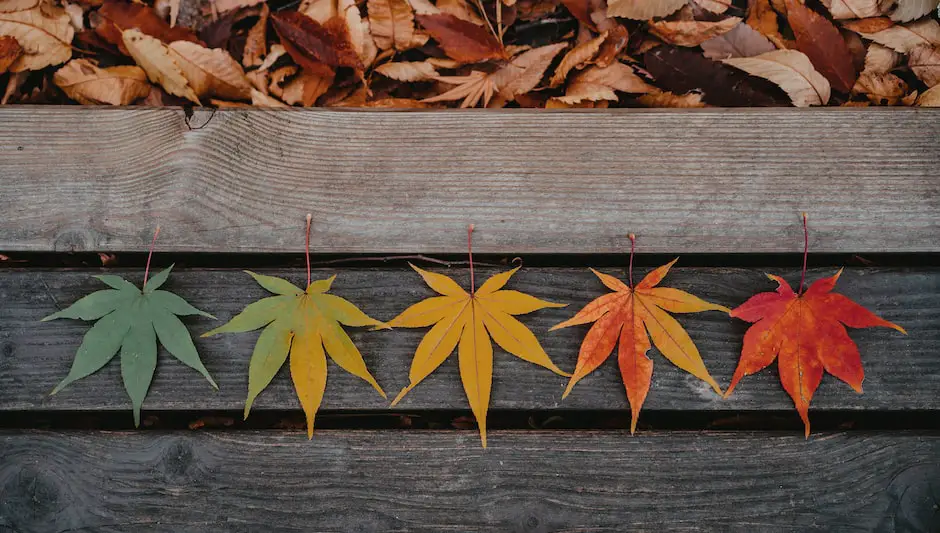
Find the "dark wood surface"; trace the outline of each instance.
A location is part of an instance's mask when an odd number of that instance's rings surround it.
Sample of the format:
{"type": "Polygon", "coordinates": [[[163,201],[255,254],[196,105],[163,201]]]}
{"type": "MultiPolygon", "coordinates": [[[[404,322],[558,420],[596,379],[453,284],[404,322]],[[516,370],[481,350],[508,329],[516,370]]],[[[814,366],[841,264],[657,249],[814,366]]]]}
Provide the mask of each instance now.
{"type": "MultiPolygon", "coordinates": [[[[71,385],[54,397],[47,393],[65,376],[89,323],[67,319],[42,323],[38,320],[105,286],[90,276],[100,270],[32,270],[0,271],[0,411],[45,410],[129,410],[116,360],[94,375],[71,385]]],[[[813,409],[876,411],[940,409],[940,275],[937,268],[903,269],[847,268],[836,289],[876,313],[907,328],[908,336],[883,328],[849,331],[859,345],[867,373],[862,396],[831,376],[826,376],[812,404],[813,409]]],[[[200,375],[161,352],[159,366],[143,410],[176,410],[241,409],[246,395],[248,363],[257,332],[195,339],[204,362],[221,388],[215,393],[200,375]]],[[[593,374],[580,382],[564,402],[560,398],[567,379],[496,350],[492,408],[498,409],[558,410],[563,409],[624,409],[628,407],[614,358],[593,374]]],[[[567,308],[544,310],[522,317],[558,365],[572,370],[586,326],[547,332],[551,326],[567,318],[606,290],[586,268],[523,268],[507,286],[547,299],[570,304],[567,308]]],[[[743,380],[729,399],[721,399],[704,383],[677,369],[653,350],[654,378],[644,410],[792,410],[792,402],[780,385],[775,366],[743,380]]],[[[408,306],[432,294],[415,272],[407,268],[315,270],[314,279],[338,272],[332,292],[352,301],[373,317],[388,320],[408,306]]],[[[249,303],[268,294],[241,271],[192,269],[176,271],[165,286],[224,321],[249,303]]],[[[662,285],[687,290],[710,301],[734,308],[755,293],[776,288],[760,268],[674,268],[662,285]]],[[[427,328],[372,332],[365,328],[348,328],[379,383],[393,396],[407,383],[408,370],[416,347],[427,328]]],[[[697,344],[712,375],[725,387],[736,366],[747,324],[716,311],[677,316],[697,344]]],[[[455,356],[404,398],[398,409],[466,409],[455,356]]],[[[331,364],[323,409],[388,409],[388,404],[371,387],[331,364]]],[[[253,410],[299,408],[286,367],[256,401],[253,410]]],[[[186,319],[193,334],[203,333],[221,323],[202,318],[186,319]]],[[[266,271],[302,283],[302,269],[266,271]]],[[[799,271],[792,269],[770,269],[798,285],[799,271]]],[[[440,270],[467,285],[467,269],[440,270]]],[[[809,281],[835,273],[836,268],[810,270],[809,281]]],[[[140,283],[141,271],[123,272],[130,281],[140,283]]],[[[495,270],[479,269],[479,280],[495,270]]],[[[623,269],[605,269],[622,277],[623,269]]],[[[647,271],[638,268],[637,279],[647,271]]]]}
{"type": "Polygon", "coordinates": [[[492,431],[489,448],[481,450],[476,432],[388,431],[321,431],[309,442],[302,432],[265,431],[255,432],[53,432],[0,430],[0,532],[236,532],[280,531],[369,532],[388,531],[611,532],[616,531],[845,532],[933,533],[940,528],[940,435],[933,433],[825,433],[804,440],[801,433],[745,432],[664,432],[633,437],[623,432],[492,431]]]}
{"type": "Polygon", "coordinates": [[[465,226],[476,223],[476,249],[493,253],[622,253],[629,231],[641,237],[641,251],[652,253],[800,252],[803,246],[799,212],[809,212],[812,249],[817,252],[939,252],[940,232],[940,109],[754,109],[459,112],[412,112],[309,110],[197,110],[189,122],[180,108],[83,109],[74,105],[0,108],[0,199],[0,251],[146,250],[156,225],[162,225],[161,250],[205,252],[302,251],[304,214],[314,214],[314,249],[336,253],[463,253],[465,226]]]}

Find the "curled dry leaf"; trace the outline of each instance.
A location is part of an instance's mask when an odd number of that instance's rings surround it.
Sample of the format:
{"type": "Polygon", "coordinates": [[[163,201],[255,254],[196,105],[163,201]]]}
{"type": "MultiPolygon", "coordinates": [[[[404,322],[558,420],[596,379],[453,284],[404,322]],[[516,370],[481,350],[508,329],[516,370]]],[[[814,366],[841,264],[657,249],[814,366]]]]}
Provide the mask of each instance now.
{"type": "Polygon", "coordinates": [[[134,29],[123,32],[123,42],[125,47],[140,67],[146,72],[149,79],[154,83],[162,86],[167,93],[184,98],[199,105],[198,97],[189,84],[182,70],[174,60],[169,48],[159,40],[134,29]]]}
{"type": "Polygon", "coordinates": [[[339,17],[333,17],[322,25],[311,18],[299,12],[276,12],[270,18],[273,26],[287,52],[297,64],[312,72],[318,71],[324,72],[324,66],[331,67],[343,66],[361,70],[361,65],[358,55],[352,47],[345,21],[339,17]]]}
{"type": "Polygon", "coordinates": [[[687,0],[609,0],[607,10],[607,15],[611,17],[620,17],[638,20],[646,20],[658,17],[664,17],[677,11],[687,3],[687,0]]]}
{"type": "Polygon", "coordinates": [[[786,48],[785,41],[779,30],[778,17],[777,13],[770,4],[769,0],[748,0],[748,15],[746,23],[761,34],[768,38],[777,48],[786,48]]]}
{"type": "Polygon", "coordinates": [[[409,49],[413,46],[415,29],[414,22],[414,14],[408,0],[368,0],[368,9],[371,33],[377,47],[381,50],[393,49],[399,51],[404,51],[409,49]]]}
{"type": "Polygon", "coordinates": [[[872,43],[868,48],[865,58],[864,67],[864,72],[879,73],[885,73],[891,70],[900,64],[901,55],[890,48],[880,45],[876,43],[872,43]]]}
{"type": "Polygon", "coordinates": [[[883,15],[892,4],[892,0],[823,0],[823,3],[834,19],[838,20],[847,19],[859,19],[873,17],[877,17],[883,15]]]}
{"type": "Polygon", "coordinates": [[[488,29],[460,19],[448,14],[437,15],[417,15],[417,20],[439,44],[448,56],[463,63],[474,63],[497,59],[506,59],[506,53],[501,44],[488,29]]]}
{"type": "Polygon", "coordinates": [[[30,9],[10,12],[0,12],[0,36],[13,37],[23,50],[7,69],[12,72],[18,72],[30,70],[38,70],[53,65],[64,63],[70,59],[72,54],[71,43],[75,33],[68,15],[63,9],[47,4],[40,4],[30,9]]]}
{"type": "Polygon", "coordinates": [[[938,0],[896,0],[897,4],[895,10],[891,13],[890,18],[895,21],[900,22],[908,22],[922,17],[930,13],[934,10],[938,8],[938,0]]]}
{"type": "Polygon", "coordinates": [[[83,105],[129,105],[149,94],[151,86],[144,70],[136,66],[116,66],[102,69],[87,59],[75,59],[56,71],[53,78],[54,83],[70,98],[83,105]]]}
{"type": "Polygon", "coordinates": [[[616,61],[618,56],[629,42],[629,32],[621,23],[612,23],[606,31],[607,35],[607,39],[602,44],[600,49],[596,55],[594,61],[595,65],[604,68],[616,61]]]}
{"type": "Polygon", "coordinates": [[[863,73],[859,78],[852,90],[853,94],[860,94],[866,96],[871,103],[879,105],[898,105],[906,95],[908,88],[905,82],[893,74],[887,73],[882,74],[868,73],[863,73]]]}
{"type": "Polygon", "coordinates": [[[725,107],[787,106],[791,102],[786,94],[771,82],[750,76],[740,71],[718,62],[713,61],[690,49],[660,46],[646,53],[644,57],[645,66],[655,79],[658,86],[676,93],[699,91],[704,92],[703,99],[708,104],[725,107]]]}
{"type": "Polygon", "coordinates": [[[866,29],[874,29],[878,28],[876,21],[886,20],[890,24],[890,19],[866,19],[874,21],[870,27],[846,25],[850,29],[858,32],[864,37],[901,53],[907,53],[914,48],[923,44],[940,45],[940,25],[936,20],[928,18],[915,22],[906,24],[894,25],[872,32],[862,31],[866,29]],[[855,29],[859,27],[863,29],[855,29]]]}
{"type": "Polygon", "coordinates": [[[937,85],[922,93],[917,100],[917,105],[923,107],[940,107],[940,85],[937,85]]]}
{"type": "Polygon", "coordinates": [[[695,4],[707,11],[717,14],[723,14],[731,7],[732,3],[730,0],[694,0],[695,4]]]}
{"type": "Polygon", "coordinates": [[[828,102],[830,95],[830,85],[826,78],[814,69],[813,65],[807,56],[801,52],[790,50],[779,50],[748,58],[734,58],[723,60],[723,62],[748,73],[771,81],[781,87],[790,97],[793,104],[798,107],[805,107],[815,105],[824,105],[828,102]]]}
{"type": "Polygon", "coordinates": [[[375,68],[375,71],[387,77],[398,81],[409,82],[425,81],[438,78],[438,74],[433,65],[427,62],[393,62],[381,65],[375,68]]]}
{"type": "Polygon", "coordinates": [[[767,38],[747,24],[738,24],[728,32],[710,39],[700,44],[705,56],[711,59],[718,60],[736,57],[751,57],[775,50],[774,46],[767,38]]]}
{"type": "Polygon", "coordinates": [[[506,101],[511,101],[518,95],[524,94],[534,90],[542,79],[545,72],[553,60],[567,46],[564,42],[549,45],[528,50],[516,56],[506,65],[491,75],[498,88],[500,97],[506,101]]]}
{"type": "Polygon", "coordinates": [[[848,92],[854,84],[857,76],[852,56],[838,29],[827,19],[796,0],[786,0],[787,10],[787,17],[796,38],[796,48],[808,57],[815,69],[827,79],[831,87],[840,92],[848,92]]]}
{"type": "Polygon", "coordinates": [[[249,100],[251,87],[240,64],[233,59],[226,51],[218,49],[208,49],[197,44],[186,41],[178,41],[170,44],[169,48],[172,52],[171,56],[183,73],[190,86],[198,97],[215,96],[228,100],[249,100]]]}
{"type": "Polygon", "coordinates": [[[922,81],[929,87],[933,87],[940,84],[940,45],[921,45],[911,50],[908,57],[908,65],[918,78],[922,81]]]}
{"type": "Polygon", "coordinates": [[[638,103],[646,107],[667,108],[703,108],[707,106],[702,99],[702,94],[693,92],[678,95],[674,93],[666,91],[656,91],[649,94],[642,95],[637,98],[638,103]]]}
{"type": "Polygon", "coordinates": [[[190,29],[179,27],[172,27],[151,8],[147,5],[113,0],[107,0],[96,13],[102,19],[99,25],[95,28],[95,32],[106,41],[118,47],[122,53],[130,55],[123,42],[122,32],[131,29],[136,29],[167,44],[182,40],[203,44],[190,29]]]}
{"type": "Polygon", "coordinates": [[[685,21],[665,21],[651,22],[649,26],[650,32],[669,44],[690,47],[697,46],[708,40],[726,33],[730,31],[743,20],[737,17],[730,17],[717,22],[699,21],[695,20],[685,21]]]}
{"type": "Polygon", "coordinates": [[[267,4],[263,4],[257,21],[248,32],[246,38],[242,60],[242,64],[246,67],[256,67],[261,65],[267,52],[267,29],[270,10],[267,4]]]}
{"type": "Polygon", "coordinates": [[[635,94],[644,94],[656,91],[654,87],[648,84],[634,72],[632,68],[620,62],[616,62],[605,68],[591,67],[575,75],[569,83],[565,95],[557,98],[558,101],[569,104],[575,104],[583,101],[618,100],[617,91],[635,94]]]}
{"type": "Polygon", "coordinates": [[[334,80],[334,75],[331,73],[322,74],[318,73],[310,73],[303,71],[285,85],[281,91],[274,94],[289,105],[295,105],[300,104],[306,107],[314,105],[318,99],[328,91],[334,80]]]}
{"type": "Polygon", "coordinates": [[[9,68],[23,53],[23,49],[14,37],[10,36],[2,36],[0,39],[0,74],[6,73],[9,68]]]}
{"type": "Polygon", "coordinates": [[[594,58],[599,51],[601,46],[606,39],[608,35],[606,32],[594,38],[579,44],[567,52],[556,69],[549,83],[549,87],[556,87],[562,84],[565,80],[570,71],[574,68],[583,68],[590,61],[594,58]]]}

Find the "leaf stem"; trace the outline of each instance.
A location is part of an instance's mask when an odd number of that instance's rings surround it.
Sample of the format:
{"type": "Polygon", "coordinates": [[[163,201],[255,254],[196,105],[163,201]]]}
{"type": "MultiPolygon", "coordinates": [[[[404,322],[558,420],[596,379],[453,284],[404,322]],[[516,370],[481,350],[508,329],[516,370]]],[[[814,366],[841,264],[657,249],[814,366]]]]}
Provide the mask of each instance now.
{"type": "Polygon", "coordinates": [[[802,214],[802,221],[804,233],[804,245],[803,262],[800,285],[798,295],[802,295],[804,287],[807,267],[808,247],[808,239],[807,216],[804,211],[802,214]]]}
{"type": "Polygon", "coordinates": [[[311,281],[311,273],[310,250],[310,232],[312,220],[312,214],[308,213],[306,216],[305,246],[306,267],[307,271],[307,287],[309,288],[311,281]]]}
{"type": "Polygon", "coordinates": [[[155,246],[155,242],[159,234],[160,230],[160,226],[158,225],[155,230],[152,241],[150,247],[146,264],[143,284],[145,287],[148,279],[150,266],[153,252],[155,246]]]}
{"type": "Polygon", "coordinates": [[[471,291],[471,295],[475,294],[475,280],[473,264],[472,249],[472,234],[474,230],[474,225],[469,223],[468,230],[468,249],[469,265],[470,273],[471,291]]]}
{"type": "Polygon", "coordinates": [[[633,267],[635,251],[635,246],[636,238],[635,234],[631,233],[628,236],[631,242],[630,258],[629,263],[629,281],[631,290],[634,286],[633,277],[633,267]]]}

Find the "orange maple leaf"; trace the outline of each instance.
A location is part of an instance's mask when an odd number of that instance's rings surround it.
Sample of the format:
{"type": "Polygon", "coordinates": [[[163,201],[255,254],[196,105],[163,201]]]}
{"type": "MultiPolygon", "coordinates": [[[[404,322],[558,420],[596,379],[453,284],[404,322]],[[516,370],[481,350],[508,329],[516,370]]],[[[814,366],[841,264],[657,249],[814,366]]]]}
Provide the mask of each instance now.
{"type": "MultiPolygon", "coordinates": [[[[597,368],[608,358],[619,339],[618,359],[623,382],[631,409],[631,433],[635,432],[638,416],[650,388],[653,362],[645,355],[651,346],[650,336],[660,353],[677,366],[709,384],[720,395],[722,390],[708,372],[698,350],[686,331],[669,313],[686,313],[716,310],[728,312],[728,308],[707,302],[686,292],[673,288],[657,287],[677,259],[652,271],[637,286],[632,283],[633,246],[631,246],[630,273],[630,287],[612,276],[591,269],[604,285],[616,292],[606,294],[592,301],[573,317],[551,328],[553,330],[569,326],[595,322],[583,340],[575,369],[562,398],[567,396],[577,382],[597,368]]],[[[630,234],[631,244],[635,243],[635,237],[630,234]]]]}
{"type": "Polygon", "coordinates": [[[725,396],[729,396],[742,377],[761,371],[777,358],[780,378],[783,386],[793,400],[805,426],[806,438],[810,433],[808,410],[811,399],[822,379],[825,370],[861,393],[864,373],[858,348],[848,335],[845,326],[860,328],[880,326],[892,328],[906,335],[904,328],[879,317],[843,295],[831,292],[843,270],[830,277],[817,280],[804,292],[808,235],[805,212],[803,218],[805,240],[803,274],[798,292],[794,292],[790,285],[780,277],[768,274],[769,278],[779,283],[776,292],[765,292],[757,294],[731,312],[731,316],[753,323],[745,335],[741,358],[725,396]]]}

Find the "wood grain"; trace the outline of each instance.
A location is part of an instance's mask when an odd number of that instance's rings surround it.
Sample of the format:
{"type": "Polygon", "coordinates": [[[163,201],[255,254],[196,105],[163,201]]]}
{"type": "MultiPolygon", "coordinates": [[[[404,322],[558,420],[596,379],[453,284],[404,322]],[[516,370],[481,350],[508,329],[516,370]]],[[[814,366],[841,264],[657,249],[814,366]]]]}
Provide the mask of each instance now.
{"type": "Polygon", "coordinates": [[[481,450],[474,432],[320,432],[309,442],[301,432],[22,432],[0,431],[0,527],[20,533],[77,531],[124,532],[387,531],[427,531],[578,532],[585,531],[880,532],[933,533],[940,525],[936,500],[940,485],[940,435],[899,432],[894,434],[830,433],[804,440],[801,435],[734,432],[697,433],[667,432],[632,438],[623,432],[492,432],[490,448],[481,450]]]}
{"type": "Polygon", "coordinates": [[[466,224],[476,223],[476,250],[495,253],[621,253],[627,232],[639,234],[642,252],[798,252],[803,248],[799,212],[809,212],[813,252],[940,252],[940,109],[860,110],[623,110],[596,112],[405,112],[317,110],[287,111],[243,110],[197,111],[189,125],[180,109],[114,109],[38,106],[0,109],[0,191],[4,215],[0,220],[0,251],[146,250],[156,224],[163,225],[159,248],[170,251],[227,252],[301,251],[304,214],[314,214],[314,249],[333,253],[463,253],[466,224]]]}
{"type": "MultiPolygon", "coordinates": [[[[40,324],[39,319],[104,286],[87,271],[6,270],[0,280],[0,411],[33,410],[127,410],[130,404],[122,388],[118,361],[50,398],[48,392],[66,375],[88,323],[64,319],[40,324]]],[[[846,269],[836,289],[878,314],[907,328],[909,336],[882,328],[849,331],[861,351],[867,375],[862,396],[831,376],[826,376],[813,402],[813,409],[868,410],[939,410],[940,402],[940,269],[846,269]]],[[[215,393],[199,375],[161,350],[160,361],[144,410],[242,409],[246,393],[248,363],[257,332],[195,339],[203,360],[222,389],[215,393]]],[[[598,371],[581,381],[563,403],[560,399],[566,379],[496,349],[492,408],[497,409],[562,410],[569,409],[627,409],[627,404],[615,360],[608,360],[598,371]]],[[[566,309],[547,309],[522,317],[558,365],[572,370],[587,326],[547,331],[606,290],[586,268],[526,268],[517,273],[508,287],[569,305],[566,309]]],[[[792,410],[792,403],[779,383],[775,366],[742,381],[730,399],[722,400],[706,384],[672,366],[653,349],[654,379],[644,410],[792,410]]],[[[345,297],[376,318],[389,320],[407,306],[433,294],[415,273],[407,268],[339,270],[332,292],[345,297]]],[[[266,292],[241,271],[176,270],[165,286],[225,321],[266,292]]],[[[427,328],[372,332],[365,328],[348,328],[377,380],[393,396],[405,385],[414,351],[427,328]]],[[[761,269],[675,268],[663,283],[733,308],[757,292],[775,289],[761,269]]],[[[737,362],[746,325],[717,311],[677,316],[696,342],[711,373],[721,385],[727,385],[737,362]]],[[[399,409],[467,409],[454,356],[404,398],[399,409]]],[[[389,405],[371,387],[330,363],[328,386],[323,408],[384,410],[389,405]]],[[[256,401],[253,410],[299,408],[286,367],[256,401]]],[[[197,317],[186,321],[197,336],[220,323],[197,317]]],[[[263,271],[302,283],[303,271],[263,271]]],[[[441,270],[468,285],[466,269],[441,270]]],[[[799,271],[771,269],[797,285],[799,271]]],[[[835,269],[810,270],[809,281],[833,274],[835,269]]],[[[122,273],[137,284],[142,280],[140,271],[122,273]]],[[[336,272],[317,270],[314,280],[336,272]]],[[[480,281],[495,270],[479,269],[480,281]]],[[[603,269],[623,278],[623,270],[603,269]]],[[[637,269],[638,279],[647,269],[637,269]]]]}

